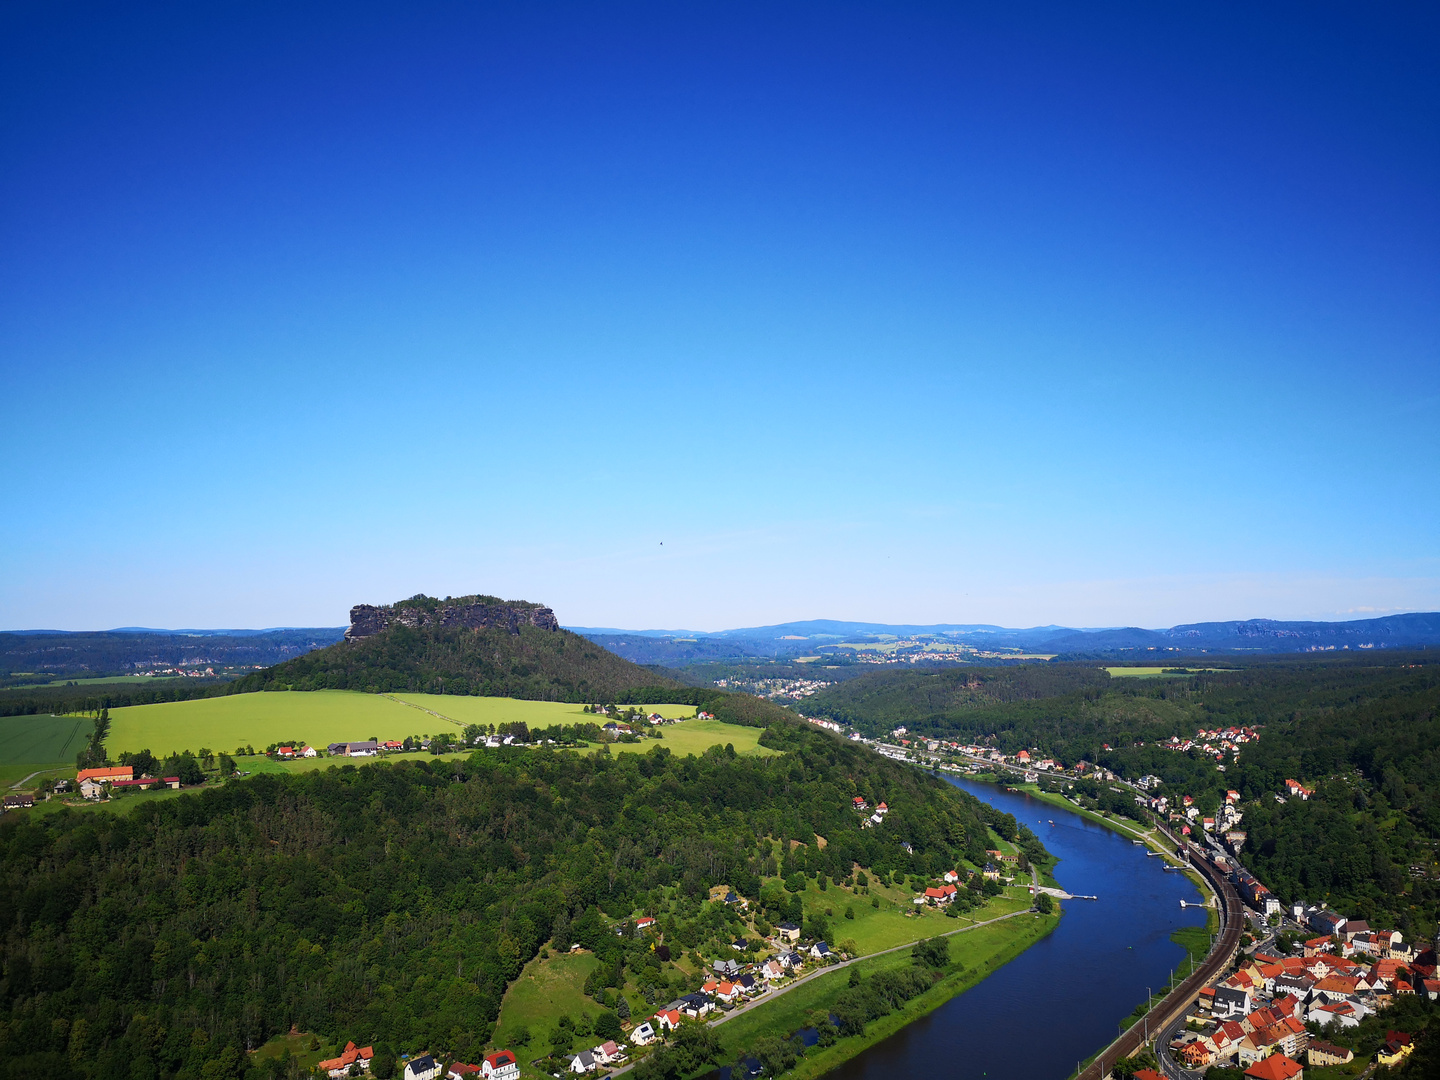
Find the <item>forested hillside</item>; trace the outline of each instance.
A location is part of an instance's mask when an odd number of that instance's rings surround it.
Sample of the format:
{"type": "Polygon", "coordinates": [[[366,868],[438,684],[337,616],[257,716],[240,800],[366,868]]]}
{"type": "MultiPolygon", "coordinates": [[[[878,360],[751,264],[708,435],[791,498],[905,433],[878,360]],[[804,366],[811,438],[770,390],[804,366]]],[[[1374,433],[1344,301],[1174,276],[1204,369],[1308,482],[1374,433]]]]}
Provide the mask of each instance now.
{"type": "Polygon", "coordinates": [[[856,863],[883,872],[934,873],[964,855],[984,857],[987,818],[1014,836],[1015,824],[944,782],[789,721],[766,732],[764,742],[787,752],[770,758],[738,758],[720,748],[682,761],[659,746],[643,756],[503,750],[462,762],[407,762],[233,781],[218,790],[137,806],[129,815],[68,811],[38,818],[9,815],[0,823],[0,928],[4,965],[0,988],[0,1076],[219,1080],[244,1073],[244,1051],[293,1026],[342,1042],[348,1038],[401,1050],[428,1047],[470,1059],[484,1047],[506,985],[555,932],[587,945],[607,964],[655,966],[646,979],[664,985],[679,975],[646,950],[629,950],[608,923],[644,909],[669,885],[698,900],[711,884],[725,883],[754,898],[792,839],[803,841],[804,867],[841,877],[856,863]],[[849,802],[858,792],[892,807],[884,829],[861,830],[849,802]]]}
{"type": "Polygon", "coordinates": [[[425,627],[392,626],[361,641],[345,642],[301,656],[235,682],[232,693],[286,686],[296,690],[345,689],[373,692],[425,692],[578,702],[607,701],[630,689],[680,684],[623,659],[568,631],[521,626],[516,633],[504,628],[425,627]]]}

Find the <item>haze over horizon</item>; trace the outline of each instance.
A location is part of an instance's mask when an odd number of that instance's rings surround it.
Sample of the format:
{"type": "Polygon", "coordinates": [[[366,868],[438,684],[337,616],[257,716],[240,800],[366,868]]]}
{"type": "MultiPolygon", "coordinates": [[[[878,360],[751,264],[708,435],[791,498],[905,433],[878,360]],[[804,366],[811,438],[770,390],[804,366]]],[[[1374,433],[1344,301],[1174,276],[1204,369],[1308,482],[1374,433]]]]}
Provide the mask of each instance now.
{"type": "Polygon", "coordinates": [[[1011,5],[999,10],[919,4],[665,6],[273,4],[75,8],[25,1],[0,10],[0,394],[7,511],[0,523],[0,626],[17,628],[336,626],[354,603],[478,591],[548,603],[566,625],[725,629],[841,615],[874,622],[1157,627],[1241,618],[1342,620],[1440,608],[1440,124],[1440,12],[1319,5],[1011,5]]]}

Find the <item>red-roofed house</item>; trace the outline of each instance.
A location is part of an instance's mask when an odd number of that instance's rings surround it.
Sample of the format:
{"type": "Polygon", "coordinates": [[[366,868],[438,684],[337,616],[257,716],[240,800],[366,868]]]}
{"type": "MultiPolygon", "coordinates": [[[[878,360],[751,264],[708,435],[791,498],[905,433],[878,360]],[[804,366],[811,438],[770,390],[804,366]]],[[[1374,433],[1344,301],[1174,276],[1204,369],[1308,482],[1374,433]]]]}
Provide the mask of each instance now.
{"type": "Polygon", "coordinates": [[[109,783],[119,780],[129,780],[134,778],[134,772],[132,767],[111,767],[80,770],[77,774],[76,781],[77,785],[88,779],[101,783],[109,783]]]}
{"type": "Polygon", "coordinates": [[[520,1069],[514,1053],[507,1049],[503,1049],[486,1056],[482,1062],[481,1070],[483,1077],[487,1080],[517,1080],[520,1069]]]}
{"type": "Polygon", "coordinates": [[[656,1013],[656,1020],[662,1030],[674,1030],[680,1025],[681,1019],[681,1014],[679,1010],[672,1009],[656,1013]]]}
{"type": "Polygon", "coordinates": [[[1299,1063],[1283,1054],[1274,1054],[1248,1067],[1244,1075],[1252,1080],[1300,1080],[1303,1076],[1303,1068],[1299,1063]]]}
{"type": "Polygon", "coordinates": [[[351,1040],[339,1057],[318,1062],[317,1067],[333,1078],[339,1078],[347,1075],[351,1066],[357,1064],[362,1071],[368,1071],[374,1051],[372,1046],[359,1048],[351,1040]]]}
{"type": "Polygon", "coordinates": [[[636,920],[636,930],[643,930],[654,926],[656,921],[653,917],[646,916],[636,920]]]}

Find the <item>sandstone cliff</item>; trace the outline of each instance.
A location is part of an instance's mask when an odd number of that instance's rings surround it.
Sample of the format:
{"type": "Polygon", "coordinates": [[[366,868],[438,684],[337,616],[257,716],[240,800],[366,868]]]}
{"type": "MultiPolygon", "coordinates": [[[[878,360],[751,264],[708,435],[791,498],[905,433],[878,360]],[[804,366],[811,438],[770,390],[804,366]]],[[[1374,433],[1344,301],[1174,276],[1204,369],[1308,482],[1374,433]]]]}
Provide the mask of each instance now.
{"type": "Polygon", "coordinates": [[[413,629],[432,628],[504,629],[519,635],[522,625],[550,631],[559,631],[559,625],[552,610],[541,605],[518,601],[504,601],[488,596],[470,596],[440,600],[420,595],[392,605],[377,606],[362,604],[351,607],[350,625],[344,636],[347,641],[358,641],[378,634],[393,625],[403,625],[413,629]]]}

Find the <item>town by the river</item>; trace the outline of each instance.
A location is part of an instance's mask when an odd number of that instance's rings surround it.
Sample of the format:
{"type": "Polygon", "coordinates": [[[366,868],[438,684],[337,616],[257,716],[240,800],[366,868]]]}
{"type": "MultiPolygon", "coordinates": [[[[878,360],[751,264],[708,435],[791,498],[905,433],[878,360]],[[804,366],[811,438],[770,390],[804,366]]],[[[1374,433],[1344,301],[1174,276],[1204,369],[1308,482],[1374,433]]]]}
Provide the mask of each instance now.
{"type": "Polygon", "coordinates": [[[1013,816],[1037,832],[1050,852],[1061,859],[1053,874],[1064,891],[1099,899],[1063,901],[1064,914],[1056,931],[964,993],[828,1074],[836,1080],[879,1080],[899,1076],[941,1076],[957,1080],[990,1077],[1066,1078],[1119,1033],[1119,1023],[1153,992],[1165,987],[1173,971],[1186,972],[1185,950],[1170,938],[1181,927],[1205,925],[1204,910],[1180,906],[1180,900],[1199,904],[1203,898],[1184,874],[1164,872],[1164,860],[1147,857],[1145,847],[1067,810],[991,784],[947,776],[947,780],[1013,816]]]}

